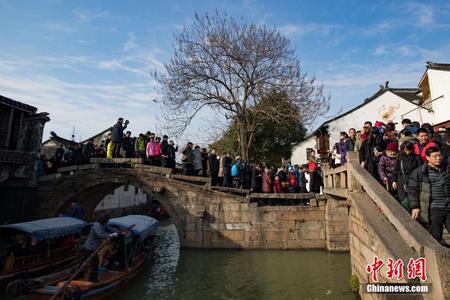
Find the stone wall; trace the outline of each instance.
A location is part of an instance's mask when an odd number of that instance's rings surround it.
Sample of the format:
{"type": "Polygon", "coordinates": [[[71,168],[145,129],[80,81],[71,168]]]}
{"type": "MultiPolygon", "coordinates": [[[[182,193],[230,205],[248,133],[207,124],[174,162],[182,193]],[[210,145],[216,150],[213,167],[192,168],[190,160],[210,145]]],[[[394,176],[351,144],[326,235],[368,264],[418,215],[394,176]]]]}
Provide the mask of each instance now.
{"type": "Polygon", "coordinates": [[[214,203],[207,208],[207,216],[199,221],[193,220],[187,226],[185,245],[189,245],[196,232],[203,231],[202,248],[232,248],[255,249],[326,249],[325,210],[326,200],[318,201],[316,206],[311,205],[305,206],[264,206],[258,207],[257,203],[237,203],[233,201],[225,201],[216,205],[214,203]]]}

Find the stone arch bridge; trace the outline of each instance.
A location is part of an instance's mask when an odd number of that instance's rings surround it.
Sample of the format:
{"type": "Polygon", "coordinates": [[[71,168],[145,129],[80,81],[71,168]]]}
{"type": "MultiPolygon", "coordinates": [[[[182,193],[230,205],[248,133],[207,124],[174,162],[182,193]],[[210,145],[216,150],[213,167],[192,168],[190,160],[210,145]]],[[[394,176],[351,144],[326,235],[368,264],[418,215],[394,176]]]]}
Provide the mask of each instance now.
{"type": "Polygon", "coordinates": [[[158,201],[167,211],[176,226],[182,247],[205,248],[274,248],[279,249],[326,248],[324,217],[325,202],[316,200],[313,194],[294,195],[286,193],[284,197],[313,198],[314,206],[281,207],[258,207],[257,202],[251,202],[252,198],[266,197],[267,195],[247,193],[230,188],[227,192],[211,189],[205,178],[156,173],[160,168],[142,166],[138,168],[96,168],[84,170],[71,175],[63,176],[40,182],[37,191],[37,201],[34,214],[36,218],[52,217],[68,211],[71,202],[75,200],[81,204],[89,218],[100,201],[117,187],[124,185],[133,185],[141,189],[150,197],[158,201]]]}

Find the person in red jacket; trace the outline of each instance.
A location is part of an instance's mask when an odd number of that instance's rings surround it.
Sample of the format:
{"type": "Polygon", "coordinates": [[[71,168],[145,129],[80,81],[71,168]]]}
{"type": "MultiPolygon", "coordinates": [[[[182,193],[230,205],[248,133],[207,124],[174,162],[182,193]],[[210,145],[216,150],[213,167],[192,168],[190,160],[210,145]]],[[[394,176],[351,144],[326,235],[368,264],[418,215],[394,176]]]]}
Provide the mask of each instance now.
{"type": "Polygon", "coordinates": [[[427,157],[426,154],[426,150],[431,147],[435,147],[437,146],[435,142],[429,141],[429,132],[424,128],[419,128],[417,132],[417,137],[418,141],[414,146],[414,153],[420,157],[422,161],[422,163],[428,163],[427,157]]]}
{"type": "Polygon", "coordinates": [[[282,184],[280,179],[279,176],[275,176],[274,185],[274,193],[282,193],[282,184]]]}

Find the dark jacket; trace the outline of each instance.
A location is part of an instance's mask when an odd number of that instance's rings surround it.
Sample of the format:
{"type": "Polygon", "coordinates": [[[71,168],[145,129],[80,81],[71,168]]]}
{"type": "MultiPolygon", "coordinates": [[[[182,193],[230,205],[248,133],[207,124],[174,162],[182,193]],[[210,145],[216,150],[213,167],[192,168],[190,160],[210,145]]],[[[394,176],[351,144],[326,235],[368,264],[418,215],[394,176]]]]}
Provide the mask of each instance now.
{"type": "Polygon", "coordinates": [[[219,167],[219,160],[217,159],[217,155],[214,153],[213,153],[209,155],[209,162],[210,174],[213,175],[215,174],[216,176],[218,175],[219,167]]]}
{"type": "MultiPolygon", "coordinates": [[[[417,208],[421,209],[421,216],[426,223],[429,223],[429,212],[430,204],[432,200],[430,179],[429,178],[429,168],[428,164],[423,164],[412,172],[412,174],[409,180],[408,189],[408,196],[409,206],[413,209],[417,208]]],[[[446,181],[446,191],[450,190],[449,189],[449,180],[446,181]]],[[[447,170],[446,164],[443,164],[442,169],[447,170]]]]}
{"type": "Polygon", "coordinates": [[[187,147],[183,149],[182,154],[182,163],[185,165],[192,165],[193,163],[193,149],[187,147]]]}
{"type": "Polygon", "coordinates": [[[161,156],[168,157],[169,157],[168,142],[168,141],[163,139],[161,142],[160,147],[160,152],[161,156]]]}
{"type": "Polygon", "coordinates": [[[118,122],[113,126],[112,131],[112,142],[115,143],[121,143],[123,139],[123,132],[127,127],[127,125],[123,126],[122,125],[122,124],[118,122]]]}
{"type": "Polygon", "coordinates": [[[255,166],[252,168],[251,189],[254,193],[261,193],[262,191],[262,180],[263,172],[260,168],[256,168],[255,166]]]}
{"type": "Polygon", "coordinates": [[[223,160],[223,164],[224,176],[231,176],[231,172],[232,162],[233,164],[231,157],[227,156],[225,156],[223,160]]]}
{"type": "Polygon", "coordinates": [[[379,139],[375,139],[371,138],[366,139],[362,142],[361,147],[359,151],[359,158],[360,162],[365,162],[365,167],[367,171],[377,178],[378,174],[377,164],[379,159],[375,156],[374,151],[375,147],[378,152],[381,152],[385,150],[384,143],[379,139]]]}
{"type": "Polygon", "coordinates": [[[419,157],[413,154],[407,156],[403,153],[400,153],[397,157],[395,162],[393,176],[393,182],[397,182],[399,199],[401,201],[407,196],[408,192],[407,186],[408,188],[409,179],[412,173],[419,165],[419,157]]]}
{"type": "Polygon", "coordinates": [[[169,144],[167,147],[167,154],[169,158],[175,160],[176,152],[178,151],[178,147],[175,147],[169,144]]]}

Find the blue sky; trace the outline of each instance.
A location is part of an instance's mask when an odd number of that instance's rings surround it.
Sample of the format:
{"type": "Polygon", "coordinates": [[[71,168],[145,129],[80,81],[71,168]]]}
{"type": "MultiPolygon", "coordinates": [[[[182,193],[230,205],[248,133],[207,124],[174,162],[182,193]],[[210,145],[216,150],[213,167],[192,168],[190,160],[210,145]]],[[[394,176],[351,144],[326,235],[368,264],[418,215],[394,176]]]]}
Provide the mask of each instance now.
{"type": "MultiPolygon", "coordinates": [[[[77,140],[86,138],[113,124],[118,117],[122,116],[130,120],[130,128],[133,132],[157,130],[161,109],[154,99],[158,99],[151,73],[155,70],[163,70],[163,64],[169,60],[173,52],[173,35],[192,23],[195,12],[202,14],[224,11],[237,18],[243,17],[250,22],[275,26],[290,39],[303,66],[303,71],[316,76],[318,81],[324,84],[326,93],[331,96],[332,107],[329,116],[357,105],[376,91],[388,79],[392,87],[415,87],[424,71],[426,61],[450,62],[450,2],[446,1],[282,1],[116,1],[40,1],[0,0],[0,94],[35,106],[50,113],[51,122],[46,125],[45,139],[52,130],[63,136],[70,136],[75,125],[77,140]]],[[[189,128],[182,140],[191,139],[195,142],[208,143],[210,124],[217,117],[205,112],[199,115],[194,125],[189,128]]]]}

